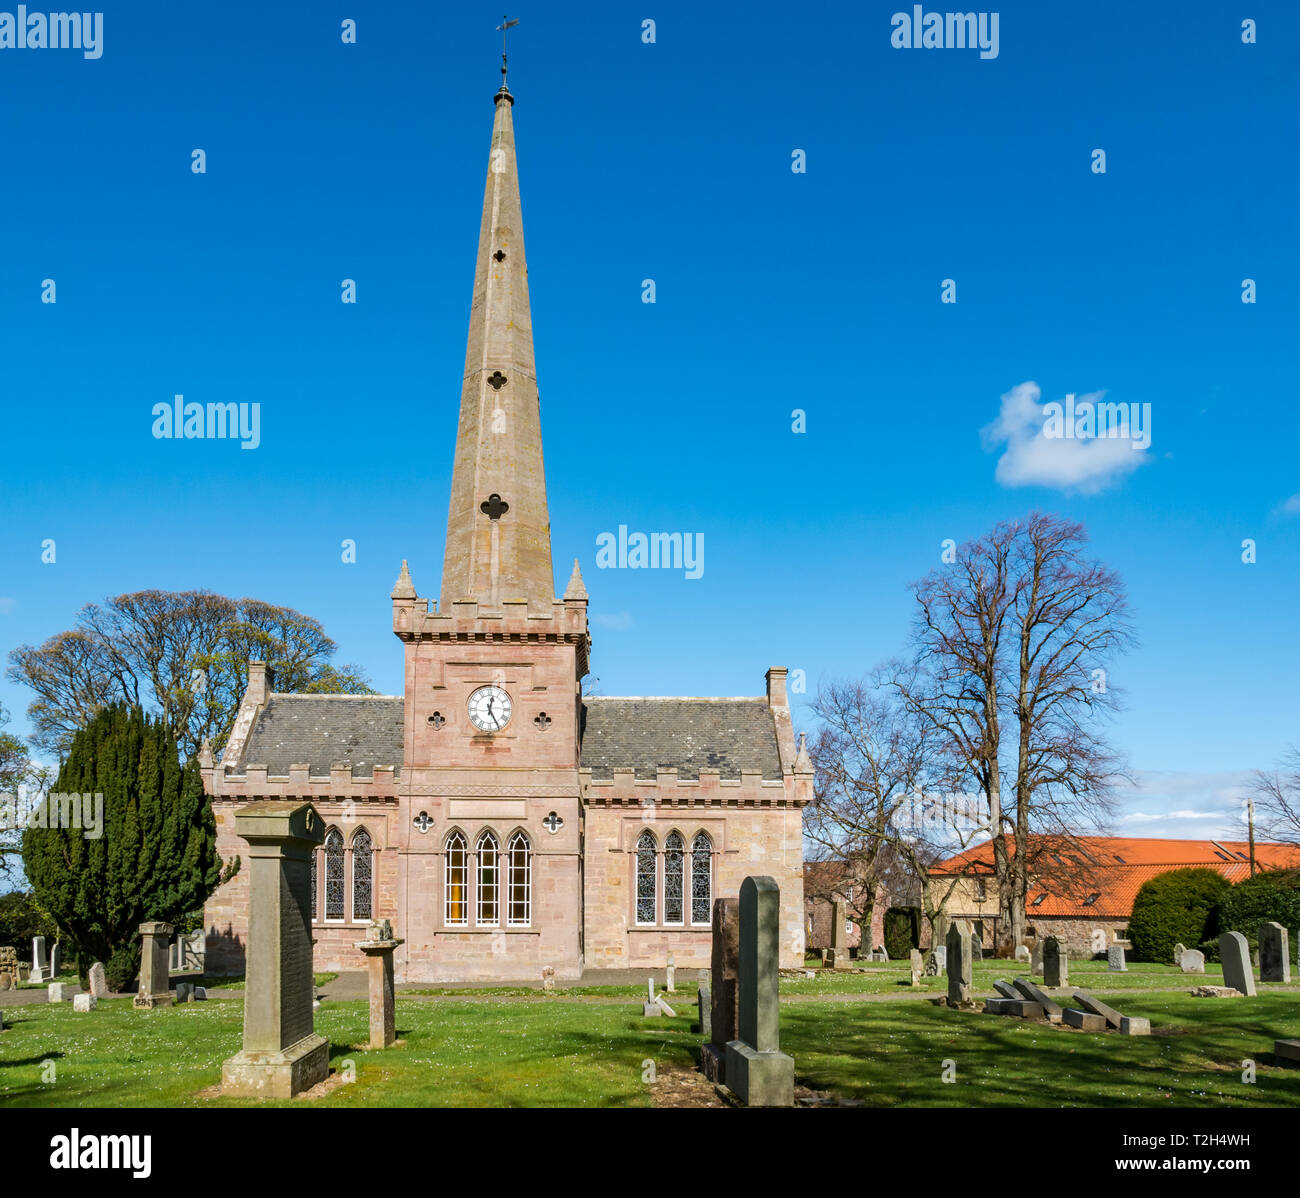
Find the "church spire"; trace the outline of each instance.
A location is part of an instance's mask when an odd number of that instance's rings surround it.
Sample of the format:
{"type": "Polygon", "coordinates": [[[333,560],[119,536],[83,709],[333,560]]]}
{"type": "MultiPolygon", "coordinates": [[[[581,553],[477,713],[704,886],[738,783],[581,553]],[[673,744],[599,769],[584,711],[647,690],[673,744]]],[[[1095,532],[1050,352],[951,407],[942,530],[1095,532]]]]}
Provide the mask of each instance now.
{"type": "Polygon", "coordinates": [[[451,492],[440,607],[446,613],[453,601],[471,599],[486,607],[498,607],[503,601],[526,599],[530,606],[549,609],[555,598],[528,287],[512,119],[514,98],[504,84],[495,96],[495,113],[481,225],[451,492]]]}

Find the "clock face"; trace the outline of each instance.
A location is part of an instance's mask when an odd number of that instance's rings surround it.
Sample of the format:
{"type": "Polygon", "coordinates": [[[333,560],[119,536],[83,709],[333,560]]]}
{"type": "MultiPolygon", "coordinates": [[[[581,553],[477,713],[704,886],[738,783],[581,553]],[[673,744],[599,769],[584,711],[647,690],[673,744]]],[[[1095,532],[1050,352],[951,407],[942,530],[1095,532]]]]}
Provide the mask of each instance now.
{"type": "Polygon", "coordinates": [[[486,686],[477,689],[470,696],[468,702],[468,714],[473,726],[480,731],[493,732],[501,730],[509,723],[512,713],[512,700],[505,690],[496,686],[486,686]]]}

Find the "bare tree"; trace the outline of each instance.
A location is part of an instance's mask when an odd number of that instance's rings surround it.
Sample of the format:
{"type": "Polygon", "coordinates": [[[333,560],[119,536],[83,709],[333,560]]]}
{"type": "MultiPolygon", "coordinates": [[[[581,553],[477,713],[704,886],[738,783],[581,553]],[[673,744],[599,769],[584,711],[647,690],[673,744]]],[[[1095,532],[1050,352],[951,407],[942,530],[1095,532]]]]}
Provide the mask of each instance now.
{"type": "Polygon", "coordinates": [[[337,648],[318,621],[295,610],[251,599],[233,599],[203,591],[171,592],[152,590],[122,595],[82,608],[74,628],[52,636],[40,646],[22,645],[9,653],[8,677],[31,688],[37,696],[28,707],[35,745],[63,757],[75,731],[86,724],[100,707],[117,699],[162,713],[186,757],[193,756],[206,738],[218,752],[224,745],[247,680],[248,660],[268,661],[282,690],[324,693],[371,693],[366,679],[358,668],[329,663],[337,648]]]}
{"type": "Polygon", "coordinates": [[[1104,828],[1113,810],[1112,785],[1122,774],[1122,763],[1107,744],[1103,730],[1119,696],[1106,671],[1133,640],[1123,586],[1117,574],[1083,555],[1088,536],[1080,524],[1035,512],[1026,519],[998,524],[991,532],[956,549],[953,562],[913,586],[918,609],[911,666],[895,672],[894,684],[906,705],[938,735],[953,778],[969,777],[987,804],[999,901],[999,921],[1012,945],[1024,942],[1028,883],[1050,862],[1049,874],[1063,885],[1074,871],[1091,876],[1093,869],[1080,851],[1052,856],[1053,839],[1104,828]]]}
{"type": "Polygon", "coordinates": [[[1272,771],[1257,771],[1252,778],[1250,794],[1254,802],[1256,834],[1266,839],[1300,847],[1300,745],[1290,747],[1283,757],[1281,767],[1272,771]]]}

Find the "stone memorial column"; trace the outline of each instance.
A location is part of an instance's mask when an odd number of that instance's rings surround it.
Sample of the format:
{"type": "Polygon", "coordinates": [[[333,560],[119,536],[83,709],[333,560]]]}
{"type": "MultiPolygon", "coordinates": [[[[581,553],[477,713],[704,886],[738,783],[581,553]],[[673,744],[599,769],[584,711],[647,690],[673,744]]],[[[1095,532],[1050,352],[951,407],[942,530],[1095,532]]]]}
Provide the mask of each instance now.
{"type": "Polygon", "coordinates": [[[273,800],[249,803],[236,813],[236,833],[249,844],[249,911],[245,993],[243,1049],[223,1064],[223,1094],[289,1098],[329,1076],[329,1042],[314,1030],[313,1006],[314,974],[310,920],[310,855],[324,840],[323,821],[310,803],[273,800]]]}
{"type": "Polygon", "coordinates": [[[355,945],[368,959],[369,987],[369,1048],[382,1050],[395,1042],[395,998],[393,956],[394,950],[405,941],[393,938],[390,922],[386,920],[372,924],[369,938],[355,945]]]}
{"type": "Polygon", "coordinates": [[[1291,979],[1289,952],[1289,935],[1287,929],[1279,922],[1266,922],[1261,925],[1258,938],[1260,957],[1260,982],[1276,982],[1289,983],[1291,979]]]}
{"type": "Polygon", "coordinates": [[[149,922],[138,925],[142,942],[140,974],[137,992],[133,999],[133,1007],[149,1009],[171,1005],[173,1000],[170,989],[169,968],[169,946],[174,926],[163,922],[149,922]]]}
{"type": "Polygon", "coordinates": [[[713,912],[711,962],[711,1040],[702,1047],[701,1068],[706,1078],[716,1083],[726,1082],[726,1046],[737,1035],[738,1015],[739,938],[739,904],[736,898],[719,898],[714,901],[713,912]]]}
{"type": "Polygon", "coordinates": [[[946,954],[948,982],[948,1006],[959,1006],[971,1003],[972,997],[973,978],[970,929],[965,920],[957,920],[950,924],[947,935],[946,954]]]}
{"type": "Polygon", "coordinates": [[[747,877],[741,885],[739,941],[740,958],[738,1036],[726,1045],[726,1084],[747,1106],[793,1106],[794,1060],[779,1050],[779,974],[780,894],[777,882],[769,876],[747,877]]]}
{"type": "Polygon", "coordinates": [[[1057,936],[1051,935],[1046,938],[1043,957],[1044,973],[1044,985],[1050,988],[1061,988],[1069,985],[1068,957],[1065,944],[1057,936]]]}
{"type": "Polygon", "coordinates": [[[831,945],[828,961],[830,968],[843,969],[849,967],[849,953],[846,930],[847,916],[846,902],[837,897],[832,904],[831,935],[831,945]]]}

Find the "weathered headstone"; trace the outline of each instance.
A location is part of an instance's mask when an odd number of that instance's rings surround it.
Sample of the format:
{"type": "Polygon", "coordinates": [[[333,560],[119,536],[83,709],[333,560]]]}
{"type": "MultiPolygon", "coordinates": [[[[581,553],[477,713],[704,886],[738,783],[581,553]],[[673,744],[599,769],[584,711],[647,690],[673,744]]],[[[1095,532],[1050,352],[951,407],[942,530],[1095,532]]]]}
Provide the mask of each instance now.
{"type": "Polygon", "coordinates": [[[14,984],[13,975],[7,971],[0,971],[0,991],[7,991],[14,988],[14,984]]]}
{"type": "Polygon", "coordinates": [[[925,975],[935,977],[945,974],[947,967],[947,950],[946,945],[936,945],[931,951],[927,959],[925,970],[925,975]]]}
{"type": "Polygon", "coordinates": [[[236,813],[236,833],[249,844],[248,867],[249,878],[243,1049],[223,1063],[223,1094],[290,1098],[324,1080],[329,1074],[329,1041],[315,1032],[313,1014],[314,972],[311,929],[311,856],[324,841],[324,822],[311,804],[282,799],[251,802],[236,813]]]}
{"type": "Polygon", "coordinates": [[[192,1000],[194,989],[194,984],[186,982],[178,982],[175,988],[175,994],[174,1001],[178,1004],[184,1004],[192,1000]]]}
{"type": "Polygon", "coordinates": [[[1180,942],[1175,944],[1173,951],[1173,964],[1180,965],[1183,952],[1187,951],[1185,946],[1180,942]]]}
{"type": "Polygon", "coordinates": [[[1094,997],[1090,992],[1083,990],[1076,990],[1073,996],[1081,1008],[1104,1019],[1106,1023],[1115,1028],[1120,1028],[1122,1020],[1120,1013],[1102,1001],[1094,997]]]}
{"type": "Polygon", "coordinates": [[[37,936],[33,938],[33,955],[31,972],[28,980],[32,983],[48,983],[51,977],[47,952],[47,942],[45,936],[37,936]]]}
{"type": "Polygon", "coordinates": [[[663,1012],[659,1005],[656,987],[653,975],[647,978],[647,994],[643,1006],[643,1015],[647,1017],[660,1017],[663,1012]]]}
{"type": "Polygon", "coordinates": [[[727,1044],[726,1086],[747,1106],[793,1107],[794,1059],[780,1051],[779,1009],[780,891],[775,879],[765,876],[745,878],[740,888],[740,950],[739,1003],[737,1037],[727,1044]]]}
{"type": "Polygon", "coordinates": [[[1067,1025],[1086,1031],[1093,1032],[1105,1031],[1106,1020],[1099,1015],[1074,1009],[1065,1009],[1063,1015],[1063,1022],[1067,1025]]]}
{"type": "Polygon", "coordinates": [[[1027,1001],[1037,1004],[1041,1009],[1042,1015],[1054,1024],[1062,1022],[1063,1008],[1029,979],[1017,978],[1014,985],[1027,1001]]]}
{"type": "Polygon", "coordinates": [[[920,979],[923,975],[925,970],[925,964],[919,949],[911,949],[909,955],[911,978],[911,985],[915,986],[919,985],[920,979]]]}
{"type": "Polygon", "coordinates": [[[1061,939],[1054,935],[1049,935],[1044,942],[1043,967],[1044,984],[1050,988],[1061,988],[1069,985],[1069,969],[1067,949],[1061,939]]]}
{"type": "Polygon", "coordinates": [[[667,1003],[665,996],[661,994],[657,996],[657,1004],[660,1008],[663,1014],[672,1017],[676,1017],[676,1011],[667,1003]]]}
{"type": "Polygon", "coordinates": [[[52,947],[50,953],[50,975],[51,979],[57,979],[60,975],[62,969],[61,952],[61,941],[56,941],[52,947]]]}
{"type": "Polygon", "coordinates": [[[542,988],[544,992],[555,991],[555,971],[554,966],[543,966],[542,973],[542,988]]]}
{"type": "Polygon", "coordinates": [[[712,1082],[721,1083],[726,1081],[726,1045],[736,1037],[738,1021],[739,931],[739,903],[737,898],[717,898],[713,906],[711,955],[711,1041],[703,1046],[701,1058],[702,1073],[712,1082]]]}
{"type": "Polygon", "coordinates": [[[712,1039],[711,1022],[711,999],[710,986],[705,983],[700,983],[697,994],[697,1012],[699,1033],[707,1043],[712,1039]]]}
{"type": "Polygon", "coordinates": [[[1149,1035],[1151,1030],[1150,1020],[1143,1017],[1126,1017],[1121,1017],[1120,1031],[1122,1035],[1139,1036],[1149,1035]]]}
{"type": "Polygon", "coordinates": [[[666,984],[665,988],[668,993],[675,993],[675,960],[673,952],[669,951],[667,955],[666,974],[666,984]]]}
{"type": "Polygon", "coordinates": [[[1107,947],[1108,971],[1127,971],[1127,966],[1124,945],[1113,943],[1107,947]]]}
{"type": "MultiPolygon", "coordinates": [[[[393,952],[405,941],[393,937],[390,921],[373,921],[367,940],[356,943],[356,947],[368,960],[369,1046],[372,1050],[390,1047],[396,1040],[393,952]]],[[[547,970],[543,969],[543,988],[547,970]]],[[[551,987],[555,986],[551,969],[551,987]]]]}
{"type": "Polygon", "coordinates": [[[60,1003],[71,1000],[78,991],[77,987],[67,983],[52,982],[47,984],[48,994],[48,1003],[60,1003]]]}
{"type": "Polygon", "coordinates": [[[1181,970],[1184,974],[1205,974],[1205,960],[1204,953],[1198,950],[1190,949],[1185,949],[1181,955],[1179,962],[1181,970]]]}
{"type": "Polygon", "coordinates": [[[94,962],[89,970],[88,979],[89,993],[98,999],[107,997],[109,993],[105,968],[102,962],[94,962]]]}
{"type": "Polygon", "coordinates": [[[972,962],[982,962],[983,956],[982,942],[981,937],[977,935],[972,930],[971,943],[972,962]]]}
{"type": "Polygon", "coordinates": [[[199,985],[195,985],[193,993],[193,999],[196,1001],[207,1001],[208,997],[206,988],[199,985]]]}
{"type": "Polygon", "coordinates": [[[998,980],[993,983],[994,987],[998,994],[1004,998],[1015,1001],[1019,1001],[1022,997],[1020,991],[1014,986],[1004,980],[998,980]]]}
{"type": "Polygon", "coordinates": [[[1022,945],[1018,945],[1015,950],[1015,961],[1022,963],[1031,963],[1031,954],[1028,946],[1022,945]]]}
{"type": "Polygon", "coordinates": [[[1248,943],[1244,935],[1233,930],[1222,934],[1219,938],[1219,945],[1225,986],[1235,989],[1248,996],[1254,996],[1256,992],[1254,978],[1251,966],[1248,943]]]}
{"type": "Polygon", "coordinates": [[[168,968],[170,939],[174,930],[171,924],[160,922],[150,922],[139,925],[139,930],[142,940],[140,974],[137,992],[133,999],[133,1006],[144,1009],[170,1005],[173,1001],[171,993],[168,968]]]}
{"type": "Polygon", "coordinates": [[[87,1013],[94,1010],[97,1005],[97,997],[90,993],[79,993],[73,996],[73,1010],[76,1012],[87,1013]]]}
{"type": "Polygon", "coordinates": [[[1287,929],[1279,922],[1264,922],[1260,927],[1258,936],[1260,956],[1260,981],[1289,983],[1291,979],[1291,969],[1289,955],[1289,937],[1287,929]]]}
{"type": "Polygon", "coordinates": [[[947,999],[949,1007],[969,1004],[972,999],[972,971],[971,938],[969,926],[964,920],[953,921],[948,931],[946,947],[947,951],[948,994],[947,999]]]}
{"type": "Polygon", "coordinates": [[[839,969],[849,968],[850,956],[847,941],[847,910],[845,901],[841,898],[834,898],[832,905],[831,932],[831,944],[827,963],[830,968],[839,969]]]}
{"type": "Polygon", "coordinates": [[[1031,951],[1030,961],[1032,974],[1038,976],[1043,975],[1043,965],[1045,946],[1045,941],[1042,939],[1037,939],[1034,944],[1031,951]]]}

